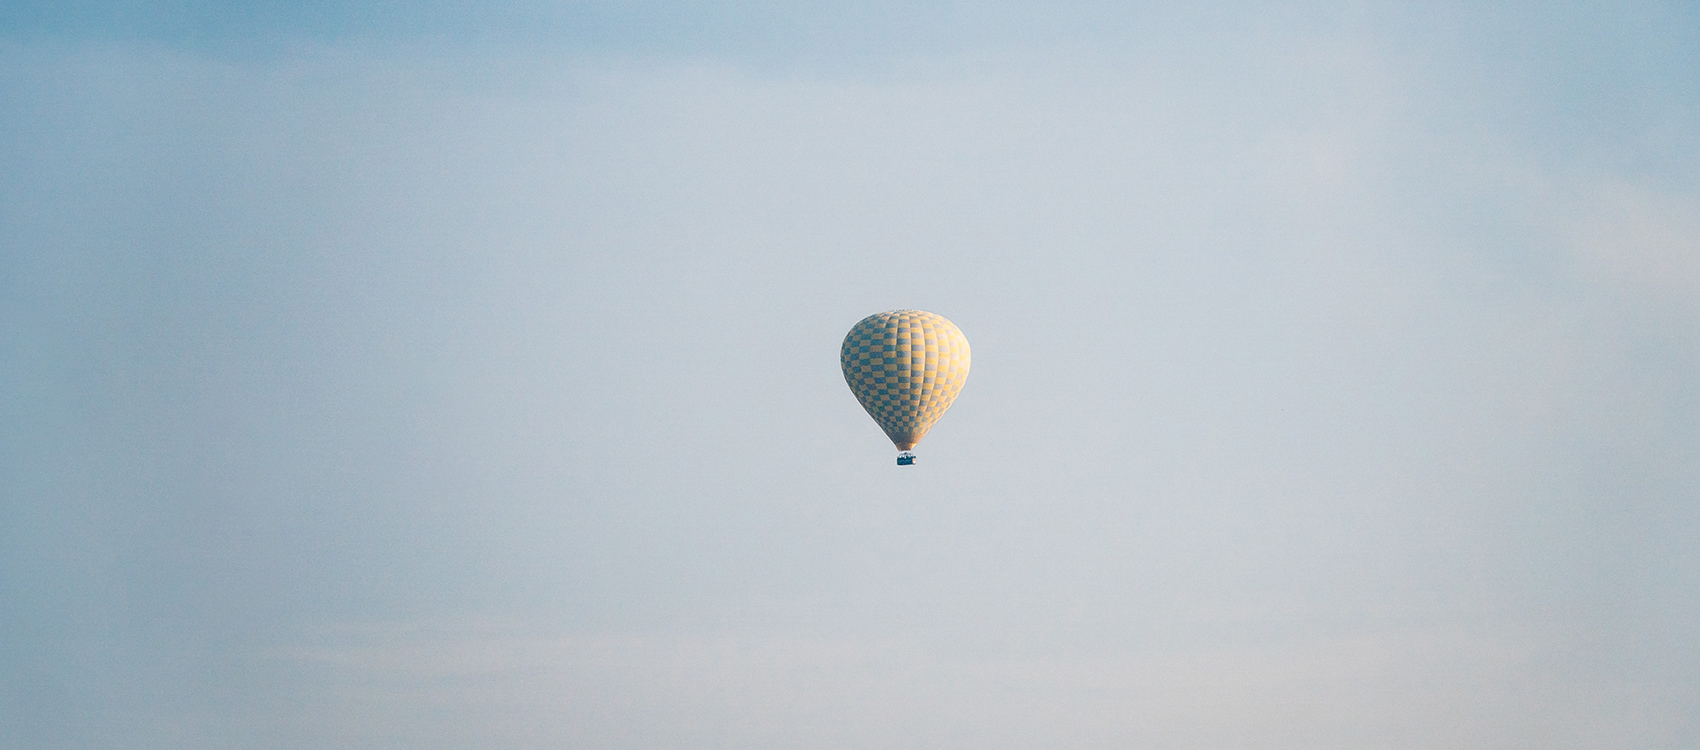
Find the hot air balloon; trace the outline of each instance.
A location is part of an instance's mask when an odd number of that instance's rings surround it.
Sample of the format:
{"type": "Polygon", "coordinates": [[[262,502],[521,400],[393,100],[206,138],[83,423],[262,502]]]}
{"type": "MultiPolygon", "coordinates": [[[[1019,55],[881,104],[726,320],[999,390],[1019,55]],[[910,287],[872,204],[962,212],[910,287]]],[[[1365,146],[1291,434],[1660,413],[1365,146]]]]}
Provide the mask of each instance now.
{"type": "Polygon", "coordinates": [[[955,401],[967,377],[970,364],[970,346],[959,329],[947,319],[932,313],[908,309],[878,313],[863,319],[850,330],[841,347],[841,368],[852,393],[899,450],[897,465],[912,465],[915,457],[911,450],[955,401]]]}

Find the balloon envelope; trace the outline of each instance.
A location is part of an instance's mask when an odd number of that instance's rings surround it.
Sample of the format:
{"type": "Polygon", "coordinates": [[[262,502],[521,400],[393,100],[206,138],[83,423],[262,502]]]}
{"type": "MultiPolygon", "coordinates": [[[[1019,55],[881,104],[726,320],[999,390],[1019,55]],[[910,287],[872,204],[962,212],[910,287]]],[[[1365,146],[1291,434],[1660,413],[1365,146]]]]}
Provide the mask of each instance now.
{"type": "Polygon", "coordinates": [[[908,451],[916,445],[956,399],[966,379],[970,364],[970,350],[967,340],[955,325],[941,316],[917,310],[898,310],[874,314],[857,323],[845,338],[841,350],[841,368],[852,393],[900,451],[908,451]]]}

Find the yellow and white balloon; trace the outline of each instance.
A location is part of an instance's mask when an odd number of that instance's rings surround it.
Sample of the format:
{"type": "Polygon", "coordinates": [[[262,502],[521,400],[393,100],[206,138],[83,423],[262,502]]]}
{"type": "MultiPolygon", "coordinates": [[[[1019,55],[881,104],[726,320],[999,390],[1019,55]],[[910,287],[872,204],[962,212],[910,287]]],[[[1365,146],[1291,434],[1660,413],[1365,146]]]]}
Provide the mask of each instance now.
{"type": "Polygon", "coordinates": [[[900,464],[913,463],[909,452],[955,401],[968,375],[971,356],[968,342],[958,327],[940,315],[917,310],[898,310],[873,314],[855,324],[841,346],[841,368],[852,393],[903,454],[899,459],[900,464]]]}

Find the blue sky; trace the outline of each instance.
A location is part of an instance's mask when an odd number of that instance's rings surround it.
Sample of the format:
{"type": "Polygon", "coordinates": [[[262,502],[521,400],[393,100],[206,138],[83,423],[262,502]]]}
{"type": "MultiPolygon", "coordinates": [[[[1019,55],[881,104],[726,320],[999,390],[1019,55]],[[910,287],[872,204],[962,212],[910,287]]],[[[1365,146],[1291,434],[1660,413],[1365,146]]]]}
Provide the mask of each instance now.
{"type": "Polygon", "coordinates": [[[1362,2],[1172,10],[1101,5],[212,5],[11,3],[0,9],[0,582],[0,747],[578,747],[1690,747],[1700,735],[1700,556],[1700,251],[1700,16],[1685,4],[1400,7],[1362,2]],[[958,403],[902,470],[837,373],[838,341],[865,314],[905,306],[945,314],[974,343],[974,371],[958,403]]]}

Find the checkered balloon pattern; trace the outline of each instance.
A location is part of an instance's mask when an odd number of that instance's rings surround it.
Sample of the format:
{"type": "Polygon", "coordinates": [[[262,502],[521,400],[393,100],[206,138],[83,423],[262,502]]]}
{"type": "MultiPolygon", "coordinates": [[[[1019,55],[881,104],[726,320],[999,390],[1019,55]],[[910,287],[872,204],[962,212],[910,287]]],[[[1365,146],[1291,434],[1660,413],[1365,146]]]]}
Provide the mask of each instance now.
{"type": "Polygon", "coordinates": [[[841,365],[846,382],[858,400],[901,452],[912,449],[953,403],[966,380],[970,364],[970,347],[960,330],[950,321],[936,314],[915,310],[898,310],[874,314],[857,323],[845,338],[841,350],[841,365]]]}

